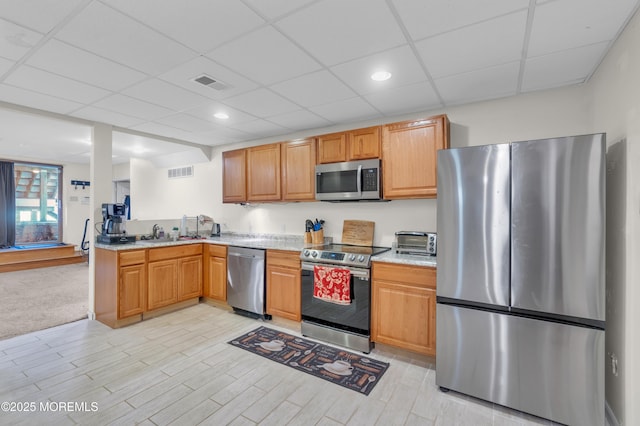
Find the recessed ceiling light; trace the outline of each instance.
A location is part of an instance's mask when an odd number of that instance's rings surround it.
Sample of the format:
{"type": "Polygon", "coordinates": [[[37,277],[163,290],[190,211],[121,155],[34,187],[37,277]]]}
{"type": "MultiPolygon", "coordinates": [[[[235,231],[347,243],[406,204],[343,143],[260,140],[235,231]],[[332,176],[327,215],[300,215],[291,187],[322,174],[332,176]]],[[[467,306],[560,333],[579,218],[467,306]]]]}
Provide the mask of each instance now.
{"type": "Polygon", "coordinates": [[[214,114],[214,117],[220,119],[228,119],[229,117],[229,115],[223,112],[219,112],[214,114]]]}
{"type": "Polygon", "coordinates": [[[132,151],[133,151],[134,154],[138,154],[139,155],[144,153],[147,151],[142,147],[134,147],[132,151]]]}
{"type": "Polygon", "coordinates": [[[371,79],[375,81],[384,81],[389,79],[392,75],[390,72],[386,71],[376,71],[371,75],[371,79]]]}

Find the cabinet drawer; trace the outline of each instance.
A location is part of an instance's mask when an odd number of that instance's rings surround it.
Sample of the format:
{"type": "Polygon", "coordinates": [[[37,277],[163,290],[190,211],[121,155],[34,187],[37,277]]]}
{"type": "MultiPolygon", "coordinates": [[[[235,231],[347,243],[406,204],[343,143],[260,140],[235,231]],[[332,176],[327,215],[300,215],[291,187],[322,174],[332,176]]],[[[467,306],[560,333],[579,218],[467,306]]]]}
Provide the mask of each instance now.
{"type": "Polygon", "coordinates": [[[282,266],[296,269],[300,269],[300,253],[291,251],[267,250],[267,266],[282,266]]]}
{"type": "Polygon", "coordinates": [[[208,248],[209,256],[216,257],[221,257],[226,258],[227,254],[227,246],[221,245],[208,244],[208,248]]]}
{"type": "Polygon", "coordinates": [[[126,266],[144,263],[146,258],[144,249],[140,250],[126,251],[119,253],[119,258],[120,266],[126,266]]]}
{"type": "Polygon", "coordinates": [[[202,254],[202,244],[184,244],[186,245],[181,245],[169,247],[157,248],[149,249],[149,262],[169,259],[173,259],[181,257],[197,255],[202,254]]]}
{"type": "Polygon", "coordinates": [[[428,267],[405,265],[398,265],[380,262],[373,262],[372,271],[372,276],[374,280],[383,280],[402,283],[418,285],[423,287],[436,288],[436,269],[428,267]]]}

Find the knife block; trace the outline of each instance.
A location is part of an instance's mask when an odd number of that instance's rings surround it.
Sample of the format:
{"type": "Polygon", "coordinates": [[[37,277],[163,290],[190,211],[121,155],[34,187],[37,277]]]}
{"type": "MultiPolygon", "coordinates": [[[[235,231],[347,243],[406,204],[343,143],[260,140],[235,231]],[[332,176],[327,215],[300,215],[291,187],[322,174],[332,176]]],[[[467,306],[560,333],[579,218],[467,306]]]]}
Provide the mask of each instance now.
{"type": "Polygon", "coordinates": [[[311,242],[314,244],[320,244],[324,243],[324,234],[323,229],[319,229],[321,230],[313,231],[311,233],[311,242]]]}
{"type": "Polygon", "coordinates": [[[305,244],[309,244],[312,243],[312,236],[310,231],[308,231],[304,233],[304,242],[305,244]]]}

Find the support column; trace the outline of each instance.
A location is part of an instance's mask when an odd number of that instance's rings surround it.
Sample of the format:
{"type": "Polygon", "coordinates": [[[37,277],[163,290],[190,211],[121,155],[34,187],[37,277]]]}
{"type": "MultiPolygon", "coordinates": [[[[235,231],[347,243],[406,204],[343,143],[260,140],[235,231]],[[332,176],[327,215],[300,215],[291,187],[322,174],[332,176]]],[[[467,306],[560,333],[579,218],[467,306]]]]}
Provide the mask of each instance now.
{"type": "Polygon", "coordinates": [[[98,234],[96,231],[96,225],[102,223],[102,215],[101,208],[102,204],[111,202],[113,173],[112,168],[112,126],[100,123],[95,123],[92,129],[92,142],[90,166],[90,219],[89,238],[90,244],[89,269],[89,299],[88,303],[89,309],[88,315],[91,320],[95,319],[95,243],[98,234]]]}

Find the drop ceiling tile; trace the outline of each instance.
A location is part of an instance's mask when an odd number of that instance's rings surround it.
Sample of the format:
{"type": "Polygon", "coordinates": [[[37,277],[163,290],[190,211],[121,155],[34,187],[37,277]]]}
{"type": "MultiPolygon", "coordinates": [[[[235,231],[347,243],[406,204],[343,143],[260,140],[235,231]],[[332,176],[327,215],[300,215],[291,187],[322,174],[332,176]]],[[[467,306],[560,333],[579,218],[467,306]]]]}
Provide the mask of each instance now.
{"type": "Polygon", "coordinates": [[[313,113],[306,110],[300,110],[289,113],[287,113],[271,117],[269,117],[269,121],[273,122],[278,125],[288,128],[298,130],[312,129],[315,128],[326,127],[333,124],[325,119],[313,113]]]}
{"type": "Polygon", "coordinates": [[[388,116],[408,112],[435,109],[442,106],[441,102],[429,82],[424,82],[400,87],[396,87],[386,90],[377,92],[364,96],[366,100],[382,113],[388,116]]]}
{"type": "Polygon", "coordinates": [[[483,2],[463,0],[431,1],[421,1],[391,0],[413,40],[417,40],[483,21],[519,10],[528,8],[529,0],[494,0],[487,2],[483,2]]]}
{"type": "Polygon", "coordinates": [[[0,18],[0,56],[8,59],[17,60],[21,58],[42,39],[42,35],[38,32],[32,31],[26,28],[7,21],[0,18]]]}
{"type": "Polygon", "coordinates": [[[68,113],[83,106],[82,104],[27,90],[5,84],[0,84],[0,99],[5,102],[14,103],[18,105],[64,114],[68,113]]]}
{"type": "Polygon", "coordinates": [[[161,135],[167,137],[173,138],[184,141],[191,142],[196,142],[193,137],[193,134],[190,132],[186,132],[180,129],[166,125],[155,122],[146,122],[141,124],[132,126],[129,128],[150,134],[161,135]]]}
{"type": "Polygon", "coordinates": [[[633,9],[637,4],[637,0],[622,0],[611,2],[596,0],[565,0],[545,3],[536,7],[532,27],[528,52],[528,57],[540,56],[545,54],[601,42],[614,40],[618,31],[633,9]],[[581,13],[576,13],[577,9],[581,13]]]}
{"type": "Polygon", "coordinates": [[[266,22],[243,3],[225,0],[191,0],[187,2],[180,0],[138,0],[134,1],[126,0],[110,0],[109,5],[116,8],[200,53],[205,53],[222,44],[256,28],[262,25],[266,22]]]}
{"type": "Polygon", "coordinates": [[[152,75],[163,73],[176,66],[197,56],[196,52],[166,37],[123,14],[110,8],[99,2],[93,2],[80,13],[57,33],[55,37],[70,44],[92,52],[106,58],[152,75]]]}
{"type": "Polygon", "coordinates": [[[0,75],[4,74],[6,72],[14,65],[14,61],[11,61],[7,59],[1,58],[0,59],[0,75]]]}
{"type": "Polygon", "coordinates": [[[219,145],[225,143],[229,143],[242,140],[246,140],[251,137],[247,133],[237,129],[225,127],[216,127],[216,129],[205,132],[199,132],[194,135],[198,140],[207,142],[200,142],[209,145],[219,145]]]}
{"type": "Polygon", "coordinates": [[[301,75],[319,69],[320,65],[302,50],[272,27],[265,27],[226,44],[212,51],[206,56],[251,79],[265,85],[271,84],[301,75]]]}
{"type": "Polygon", "coordinates": [[[307,5],[313,2],[315,0],[298,0],[294,2],[287,0],[270,0],[266,2],[263,0],[247,0],[246,3],[263,15],[269,19],[275,19],[307,5]]]}
{"type": "Polygon", "coordinates": [[[231,127],[246,133],[262,137],[290,133],[290,129],[277,125],[271,122],[266,120],[259,119],[257,120],[250,121],[237,124],[233,124],[229,127],[231,127]]]}
{"type": "Polygon", "coordinates": [[[209,121],[200,119],[184,113],[180,113],[161,118],[153,121],[161,124],[169,126],[189,132],[200,132],[209,131],[215,128],[215,124],[209,121]]]}
{"type": "Polygon", "coordinates": [[[220,102],[212,101],[207,104],[187,110],[185,113],[214,123],[218,125],[225,126],[255,120],[255,117],[242,111],[231,107],[220,102]],[[229,114],[229,119],[219,119],[213,116],[218,112],[229,114]]]}
{"type": "Polygon", "coordinates": [[[5,81],[5,83],[25,89],[68,100],[85,104],[92,103],[112,93],[109,91],[48,72],[44,71],[28,66],[21,66],[10,75],[5,81]]]}
{"type": "Polygon", "coordinates": [[[172,114],[172,110],[153,104],[152,104],[119,94],[115,94],[99,101],[94,104],[94,106],[127,115],[147,120],[151,120],[172,114]]]}
{"type": "Polygon", "coordinates": [[[327,0],[322,2],[316,2],[310,6],[288,16],[277,22],[276,26],[282,30],[285,34],[300,45],[311,55],[327,66],[332,65],[401,45],[406,43],[406,39],[384,0],[354,0],[350,1],[336,0],[327,0]]]}
{"type": "Polygon", "coordinates": [[[275,92],[304,107],[319,105],[337,101],[343,99],[354,97],[356,93],[325,69],[276,84],[269,87],[275,92]]]}
{"type": "Polygon", "coordinates": [[[383,116],[368,103],[359,97],[353,98],[319,106],[307,108],[311,111],[332,122],[341,123],[346,123],[361,120],[379,118],[383,116]]]}
{"type": "Polygon", "coordinates": [[[415,56],[408,46],[404,45],[396,48],[341,64],[330,68],[335,74],[359,94],[363,95],[381,90],[386,90],[390,88],[404,86],[422,81],[426,81],[427,77],[415,56]],[[373,81],[370,77],[373,73],[380,70],[386,70],[392,74],[391,79],[381,82],[373,81]]]}
{"type": "Polygon", "coordinates": [[[87,106],[74,111],[70,115],[76,117],[98,122],[109,124],[116,126],[125,127],[125,128],[143,123],[145,120],[139,118],[126,115],[116,112],[92,106],[87,106]]]}
{"type": "Polygon", "coordinates": [[[257,88],[258,84],[205,57],[197,57],[157,77],[161,79],[211,99],[222,99],[240,94],[257,88]],[[211,87],[205,86],[193,80],[202,75],[206,75],[215,80],[223,83],[228,87],[222,90],[215,89],[211,87]]]}
{"type": "Polygon", "coordinates": [[[115,63],[90,53],[55,40],[50,40],[25,62],[32,66],[112,91],[118,91],[128,86],[144,79],[146,75],[127,67],[115,63]]]}
{"type": "Polygon", "coordinates": [[[514,61],[521,59],[528,13],[522,11],[497,18],[417,42],[416,47],[432,77],[437,78],[484,68],[514,61]]]}
{"type": "Polygon", "coordinates": [[[596,68],[605,53],[609,42],[604,42],[598,44],[587,46],[529,59],[525,62],[525,68],[523,76],[522,87],[523,91],[541,90],[571,84],[584,82],[596,68]]]}
{"type": "Polygon", "coordinates": [[[162,80],[156,79],[150,79],[123,90],[121,93],[131,97],[168,108],[176,111],[180,111],[202,105],[211,101],[209,99],[179,87],[177,87],[162,80]]]}
{"type": "Polygon", "coordinates": [[[76,0],[54,1],[55,0],[41,1],[9,0],[2,0],[2,7],[0,10],[0,17],[14,22],[44,34],[48,33],[62,20],[73,12],[78,7],[87,3],[87,0],[76,0]]]}
{"type": "Polygon", "coordinates": [[[436,87],[444,101],[448,105],[453,105],[514,95],[516,94],[520,64],[519,61],[507,64],[434,80],[436,87]]]}
{"type": "Polygon", "coordinates": [[[226,99],[225,103],[248,114],[254,115],[258,118],[263,118],[294,111],[300,108],[298,106],[267,89],[259,89],[232,98],[226,99]]]}

